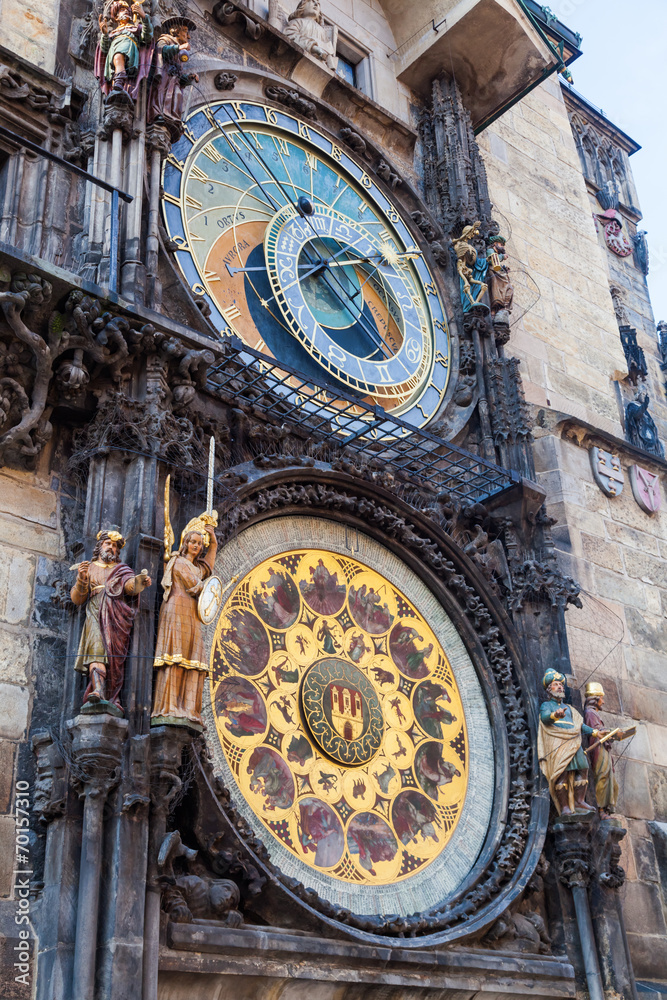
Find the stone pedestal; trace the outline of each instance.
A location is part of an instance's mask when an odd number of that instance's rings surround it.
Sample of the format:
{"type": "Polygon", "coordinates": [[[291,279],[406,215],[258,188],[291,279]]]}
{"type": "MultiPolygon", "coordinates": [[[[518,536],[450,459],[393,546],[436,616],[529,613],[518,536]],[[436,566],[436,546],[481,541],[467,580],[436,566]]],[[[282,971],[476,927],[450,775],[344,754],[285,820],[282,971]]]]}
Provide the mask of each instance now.
{"type": "Polygon", "coordinates": [[[103,846],[103,813],[108,794],[120,780],[120,767],[123,745],[127,735],[128,721],[108,715],[80,715],[67,724],[72,736],[73,780],[84,803],[72,989],[72,1000],[94,1000],[97,939],[103,846]]]}

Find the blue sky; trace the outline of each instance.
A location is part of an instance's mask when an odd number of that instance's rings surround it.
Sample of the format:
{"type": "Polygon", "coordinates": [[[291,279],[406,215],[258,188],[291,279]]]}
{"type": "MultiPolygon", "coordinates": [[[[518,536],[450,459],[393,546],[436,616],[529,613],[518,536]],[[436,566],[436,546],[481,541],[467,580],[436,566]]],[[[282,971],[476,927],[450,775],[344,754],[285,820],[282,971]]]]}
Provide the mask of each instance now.
{"type": "Polygon", "coordinates": [[[571,67],[575,89],[604,111],[605,115],[640,144],[642,149],[630,158],[643,217],[641,227],[647,231],[650,251],[649,287],[656,321],[667,318],[667,121],[665,89],[665,50],[667,46],[667,0],[551,0],[549,7],[566,25],[583,36],[582,46],[583,54],[571,67]]]}

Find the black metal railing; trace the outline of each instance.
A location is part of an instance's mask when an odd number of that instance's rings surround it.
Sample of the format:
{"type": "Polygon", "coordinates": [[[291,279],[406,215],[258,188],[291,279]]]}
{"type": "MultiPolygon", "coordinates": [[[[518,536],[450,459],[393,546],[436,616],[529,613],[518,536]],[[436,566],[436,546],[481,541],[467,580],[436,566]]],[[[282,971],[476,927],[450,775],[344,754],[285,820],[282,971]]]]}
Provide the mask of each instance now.
{"type": "Polygon", "coordinates": [[[213,392],[239,404],[255,406],[261,414],[292,427],[306,438],[316,450],[318,445],[326,444],[336,453],[355,453],[376,468],[386,467],[392,470],[398,481],[433,494],[448,494],[456,502],[466,504],[488,499],[522,480],[517,472],[504,469],[482,458],[443,440],[429,430],[419,429],[387,413],[382,409],[325,382],[317,383],[296,369],[247,347],[236,337],[226,337],[224,341],[225,357],[210,369],[208,379],[209,387],[213,392]]]}
{"type": "Polygon", "coordinates": [[[122,190],[96,177],[85,170],[31,141],[0,125],[0,137],[16,145],[24,148],[62,167],[70,172],[111,193],[110,235],[109,291],[116,294],[118,283],[118,265],[120,224],[119,215],[119,198],[128,203],[133,202],[133,197],[122,190]]]}

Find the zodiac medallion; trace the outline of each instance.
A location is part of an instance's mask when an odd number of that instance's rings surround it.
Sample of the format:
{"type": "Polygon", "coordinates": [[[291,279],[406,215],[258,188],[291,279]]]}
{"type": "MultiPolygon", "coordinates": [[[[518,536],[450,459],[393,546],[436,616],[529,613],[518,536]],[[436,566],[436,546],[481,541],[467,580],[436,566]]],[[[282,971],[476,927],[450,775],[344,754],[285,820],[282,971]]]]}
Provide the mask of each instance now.
{"type": "Polygon", "coordinates": [[[291,549],[262,560],[241,579],[228,597],[218,621],[211,654],[213,715],[220,743],[232,775],[251,810],[282,847],[309,866],[343,882],[381,886],[409,878],[439,857],[454,832],[462,810],[468,784],[468,737],[461,698],[447,655],[428,623],[404,593],[374,569],[356,559],[319,549],[291,549]]]}

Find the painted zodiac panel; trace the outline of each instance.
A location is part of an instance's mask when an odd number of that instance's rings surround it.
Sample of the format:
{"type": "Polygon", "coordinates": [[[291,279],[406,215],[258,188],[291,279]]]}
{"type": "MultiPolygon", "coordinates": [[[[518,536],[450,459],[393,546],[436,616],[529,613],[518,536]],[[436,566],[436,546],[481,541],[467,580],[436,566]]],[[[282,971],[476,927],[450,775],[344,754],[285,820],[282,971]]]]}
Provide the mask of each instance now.
{"type": "Polygon", "coordinates": [[[265,828],[302,863],[344,882],[379,886],[400,882],[428,866],[447,846],[463,808],[468,780],[468,737],[461,699],[445,650],[411,600],[379,572],[356,559],[321,549],[290,549],[261,561],[234,586],[218,621],[211,654],[213,714],[222,749],[241,793],[265,828]]]}

